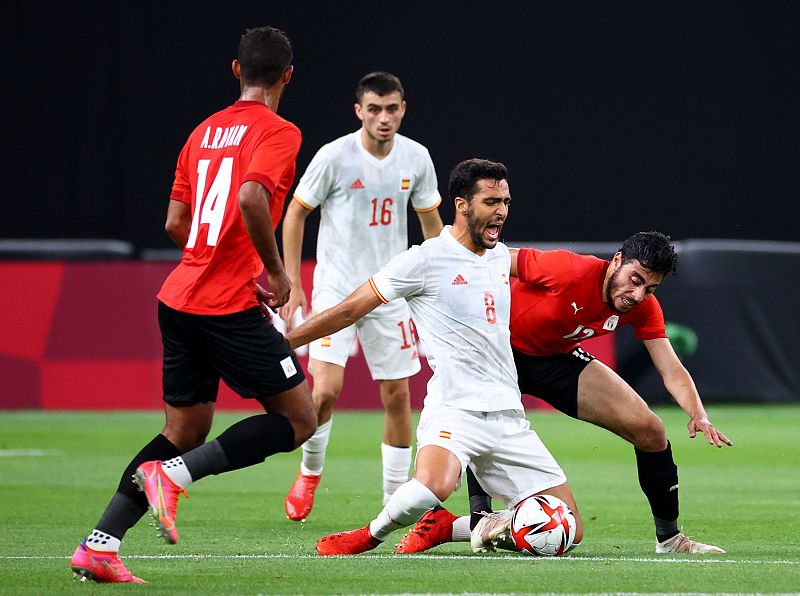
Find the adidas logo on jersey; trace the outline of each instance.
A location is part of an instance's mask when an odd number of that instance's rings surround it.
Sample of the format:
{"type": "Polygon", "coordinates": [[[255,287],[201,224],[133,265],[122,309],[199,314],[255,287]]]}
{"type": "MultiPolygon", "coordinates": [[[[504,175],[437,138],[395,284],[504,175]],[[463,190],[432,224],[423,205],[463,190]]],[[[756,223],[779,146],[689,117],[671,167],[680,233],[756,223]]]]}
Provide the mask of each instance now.
{"type": "Polygon", "coordinates": [[[454,280],[453,279],[452,285],[466,285],[468,284],[467,280],[463,278],[462,274],[458,274],[454,280]]]}
{"type": "Polygon", "coordinates": [[[358,178],[351,184],[350,188],[353,189],[361,189],[365,188],[364,184],[358,178]]]}

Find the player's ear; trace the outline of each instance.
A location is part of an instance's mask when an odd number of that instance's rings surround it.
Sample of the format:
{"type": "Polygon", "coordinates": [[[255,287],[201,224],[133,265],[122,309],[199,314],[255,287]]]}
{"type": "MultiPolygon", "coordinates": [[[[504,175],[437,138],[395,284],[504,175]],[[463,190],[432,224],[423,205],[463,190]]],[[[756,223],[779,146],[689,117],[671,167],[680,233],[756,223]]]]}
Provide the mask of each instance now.
{"type": "Polygon", "coordinates": [[[466,214],[469,208],[469,201],[463,197],[457,196],[454,200],[455,209],[457,213],[464,215],[466,214]]]}
{"type": "Polygon", "coordinates": [[[238,59],[234,59],[231,66],[233,75],[237,80],[241,80],[241,67],[240,63],[238,59]]]}
{"type": "Polygon", "coordinates": [[[358,102],[354,104],[354,109],[356,117],[360,120],[363,121],[362,107],[361,106],[360,102],[358,102]]]}
{"type": "Polygon", "coordinates": [[[292,77],[293,71],[293,65],[290,65],[284,72],[282,81],[283,85],[287,85],[290,81],[292,77]]]}

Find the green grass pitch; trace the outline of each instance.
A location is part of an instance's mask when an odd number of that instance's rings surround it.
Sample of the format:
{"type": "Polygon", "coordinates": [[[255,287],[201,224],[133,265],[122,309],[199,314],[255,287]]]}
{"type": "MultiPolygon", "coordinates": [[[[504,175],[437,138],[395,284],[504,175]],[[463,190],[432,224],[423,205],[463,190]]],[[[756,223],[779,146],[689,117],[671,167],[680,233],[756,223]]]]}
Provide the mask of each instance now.
{"type": "MultiPolygon", "coordinates": [[[[667,426],[680,472],[681,522],[687,534],[726,548],[728,555],[711,557],[655,555],[652,519],[638,486],[632,448],[610,433],[554,413],[529,412],[530,419],[567,473],[587,528],[583,545],[563,558],[543,559],[507,553],[472,555],[467,544],[449,544],[420,555],[395,555],[392,547],[400,531],[373,552],[353,557],[321,558],[314,553],[315,540],[326,533],[364,526],[381,508],[379,447],[382,425],[380,413],[336,413],[326,469],[313,513],[305,523],[290,522],[283,513],[283,499],[298,469],[299,453],[277,455],[258,467],[204,479],[190,487],[190,500],[181,500],[178,522],[181,540],[176,546],[165,546],[143,519],[125,538],[121,554],[132,572],[150,582],[145,586],[105,586],[74,581],[67,560],[82,537],[92,530],[130,457],[162,427],[162,413],[86,413],[0,412],[0,593],[100,593],[104,591],[140,591],[144,593],[325,594],[463,593],[798,593],[800,582],[800,405],[782,406],[711,406],[712,421],[736,443],[733,448],[716,449],[686,436],[685,415],[676,408],[658,409],[667,426]]],[[[448,499],[447,506],[459,514],[467,510],[465,488],[448,499]]],[[[218,414],[212,437],[244,414],[218,414]]]]}

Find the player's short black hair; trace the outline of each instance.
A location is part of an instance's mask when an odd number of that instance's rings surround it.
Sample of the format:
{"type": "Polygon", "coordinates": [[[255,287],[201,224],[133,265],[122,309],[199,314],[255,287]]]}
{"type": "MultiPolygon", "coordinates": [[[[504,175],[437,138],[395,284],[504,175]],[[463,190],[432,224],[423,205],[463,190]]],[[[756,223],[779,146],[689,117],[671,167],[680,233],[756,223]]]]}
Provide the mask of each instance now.
{"type": "Polygon", "coordinates": [[[281,30],[269,26],[247,29],[240,41],[237,56],[241,66],[241,78],[246,83],[272,86],[279,80],[288,67],[292,65],[293,55],[291,43],[287,35],[281,30]]]}
{"type": "Polygon", "coordinates": [[[394,75],[387,72],[377,71],[364,75],[358,82],[355,93],[357,103],[361,103],[364,94],[368,92],[372,92],[381,97],[385,96],[393,92],[399,92],[402,100],[404,98],[404,89],[399,79],[394,75]]]}
{"type": "Polygon", "coordinates": [[[634,260],[638,260],[642,266],[656,273],[677,273],[678,258],[669,236],[656,231],[648,231],[637,233],[625,240],[619,250],[622,256],[622,264],[634,260]]]}
{"type": "Polygon", "coordinates": [[[450,197],[453,201],[457,197],[462,197],[470,201],[477,191],[478,181],[486,179],[498,181],[507,179],[507,169],[504,164],[484,159],[473,158],[461,162],[454,167],[450,174],[448,188],[450,197]]]}

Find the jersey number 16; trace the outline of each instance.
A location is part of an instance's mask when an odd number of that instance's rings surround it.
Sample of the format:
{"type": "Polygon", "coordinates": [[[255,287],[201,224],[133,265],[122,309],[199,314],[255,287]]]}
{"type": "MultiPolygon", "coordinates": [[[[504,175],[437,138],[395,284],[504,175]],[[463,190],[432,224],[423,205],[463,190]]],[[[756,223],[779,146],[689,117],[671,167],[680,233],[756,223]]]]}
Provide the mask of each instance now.
{"type": "Polygon", "coordinates": [[[372,220],[369,225],[370,227],[375,226],[382,225],[386,226],[391,224],[392,218],[392,213],[391,208],[393,204],[393,200],[390,196],[382,200],[379,212],[378,207],[379,200],[378,198],[371,199],[372,209],[372,220]]]}

